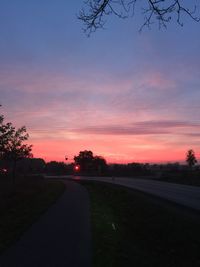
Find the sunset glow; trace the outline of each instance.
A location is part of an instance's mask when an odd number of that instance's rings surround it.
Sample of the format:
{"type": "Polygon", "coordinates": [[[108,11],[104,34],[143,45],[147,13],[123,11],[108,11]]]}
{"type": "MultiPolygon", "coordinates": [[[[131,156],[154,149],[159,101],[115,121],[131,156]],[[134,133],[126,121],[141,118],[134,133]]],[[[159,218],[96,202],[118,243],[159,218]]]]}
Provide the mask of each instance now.
{"type": "Polygon", "coordinates": [[[200,151],[200,104],[200,55],[199,51],[200,43],[200,26],[192,21],[187,21],[183,28],[173,24],[165,31],[159,31],[157,28],[138,34],[137,19],[120,21],[112,17],[110,23],[105,31],[100,31],[88,38],[81,32],[81,22],[76,19],[76,14],[82,5],[83,1],[65,1],[48,3],[37,0],[32,2],[31,7],[25,1],[19,6],[12,0],[13,7],[10,11],[10,5],[7,1],[3,1],[0,11],[0,30],[1,34],[0,53],[0,94],[1,114],[5,115],[5,120],[13,122],[17,127],[25,125],[30,136],[29,143],[33,145],[33,156],[43,158],[47,161],[53,160],[64,161],[67,154],[68,162],[73,162],[73,157],[83,150],[92,150],[95,155],[101,155],[109,162],[115,163],[140,162],[167,162],[184,161],[186,151],[191,148],[195,151],[198,159],[200,151]],[[9,17],[3,15],[8,13],[8,9],[11,13],[9,17]]]}

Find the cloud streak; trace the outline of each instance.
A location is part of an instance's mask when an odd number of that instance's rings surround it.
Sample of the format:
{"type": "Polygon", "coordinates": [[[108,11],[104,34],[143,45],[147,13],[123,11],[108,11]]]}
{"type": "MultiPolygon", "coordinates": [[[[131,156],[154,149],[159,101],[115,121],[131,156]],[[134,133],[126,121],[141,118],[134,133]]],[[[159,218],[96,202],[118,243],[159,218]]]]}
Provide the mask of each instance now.
{"type": "Polygon", "coordinates": [[[179,129],[183,135],[185,131],[190,130],[194,131],[195,130],[199,131],[200,129],[200,123],[195,123],[183,121],[167,120],[163,120],[165,121],[147,121],[135,122],[125,126],[121,125],[111,125],[91,126],[74,130],[74,132],[78,132],[92,134],[114,135],[153,135],[180,134],[180,133],[179,129]]]}

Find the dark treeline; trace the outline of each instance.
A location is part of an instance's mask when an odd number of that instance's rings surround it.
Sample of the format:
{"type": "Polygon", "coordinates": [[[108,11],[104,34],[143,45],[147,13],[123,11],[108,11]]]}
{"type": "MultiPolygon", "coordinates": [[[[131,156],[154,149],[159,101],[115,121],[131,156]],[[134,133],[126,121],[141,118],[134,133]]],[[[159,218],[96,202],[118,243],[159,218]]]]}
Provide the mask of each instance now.
{"type": "MultiPolygon", "coordinates": [[[[46,163],[43,159],[39,158],[29,158],[23,159],[17,162],[16,173],[20,175],[38,174],[57,175],[79,175],[102,176],[127,177],[138,177],[160,179],[167,180],[176,179],[180,179],[196,177],[200,177],[200,171],[198,165],[194,167],[192,171],[186,165],[182,165],[178,163],[163,164],[159,164],[137,163],[136,162],[125,164],[107,164],[103,158],[99,157],[94,157],[91,159],[84,159],[83,163],[79,160],[73,163],[69,163],[53,161],[46,163]],[[77,170],[75,166],[79,166],[77,170]]],[[[12,164],[10,161],[2,160],[1,159],[0,164],[1,176],[9,175],[12,169],[12,164]]]]}
{"type": "MultiPolygon", "coordinates": [[[[45,172],[46,164],[44,160],[40,158],[25,158],[18,161],[17,160],[16,167],[16,173],[21,174],[32,174],[40,173],[40,174],[45,172]]],[[[11,161],[9,160],[1,160],[0,163],[0,168],[5,170],[5,171],[9,173],[12,170],[13,166],[11,161]]]]}
{"type": "MultiPolygon", "coordinates": [[[[44,174],[61,175],[72,174],[73,168],[72,164],[66,164],[63,162],[52,161],[47,163],[41,158],[26,158],[17,162],[16,167],[16,173],[21,175],[32,174],[44,174]]],[[[11,172],[13,165],[12,167],[12,162],[11,162],[7,160],[1,160],[0,162],[0,166],[1,174],[7,174],[7,175],[11,172]]]]}

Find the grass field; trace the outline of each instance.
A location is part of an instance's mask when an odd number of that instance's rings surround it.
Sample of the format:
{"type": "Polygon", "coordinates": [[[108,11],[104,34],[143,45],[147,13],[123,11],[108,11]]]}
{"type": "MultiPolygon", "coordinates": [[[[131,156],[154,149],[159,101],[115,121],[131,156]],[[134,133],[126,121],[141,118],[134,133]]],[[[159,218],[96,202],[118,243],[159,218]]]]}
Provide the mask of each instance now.
{"type": "Polygon", "coordinates": [[[200,266],[200,222],[199,215],[188,212],[184,212],[174,205],[139,192],[107,184],[92,182],[83,182],[89,191],[91,199],[92,225],[94,254],[94,266],[97,267],[134,267],[132,266],[141,267],[146,266],[151,267],[184,267],[189,266],[193,267],[200,266]]]}
{"type": "Polygon", "coordinates": [[[46,181],[43,179],[39,179],[36,177],[31,178],[26,177],[20,180],[18,178],[15,186],[11,183],[4,180],[0,180],[0,252],[1,252],[16,240],[20,237],[20,236],[41,214],[51,205],[55,202],[57,198],[61,195],[65,188],[64,184],[61,182],[55,182],[46,181]]]}

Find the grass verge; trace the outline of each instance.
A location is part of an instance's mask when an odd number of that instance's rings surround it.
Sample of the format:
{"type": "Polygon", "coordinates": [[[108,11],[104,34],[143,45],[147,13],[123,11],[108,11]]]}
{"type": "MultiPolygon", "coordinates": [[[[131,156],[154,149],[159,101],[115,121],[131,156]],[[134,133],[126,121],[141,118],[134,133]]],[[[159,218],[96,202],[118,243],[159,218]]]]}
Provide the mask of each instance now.
{"type": "Polygon", "coordinates": [[[12,244],[16,240],[17,240],[24,231],[51,205],[55,202],[57,198],[61,195],[65,188],[64,184],[62,182],[54,181],[53,182],[35,178],[33,179],[22,180],[15,185],[9,184],[11,183],[0,182],[0,252],[1,252],[12,244]]]}
{"type": "Polygon", "coordinates": [[[179,208],[171,208],[169,203],[167,204],[161,200],[153,198],[145,194],[120,187],[107,184],[92,182],[83,182],[89,192],[91,199],[92,225],[93,232],[94,264],[95,267],[109,267],[113,266],[118,267],[141,267],[146,266],[151,267],[177,267],[200,266],[200,229],[199,224],[200,220],[198,215],[192,216],[188,214],[180,212],[179,208]]]}

